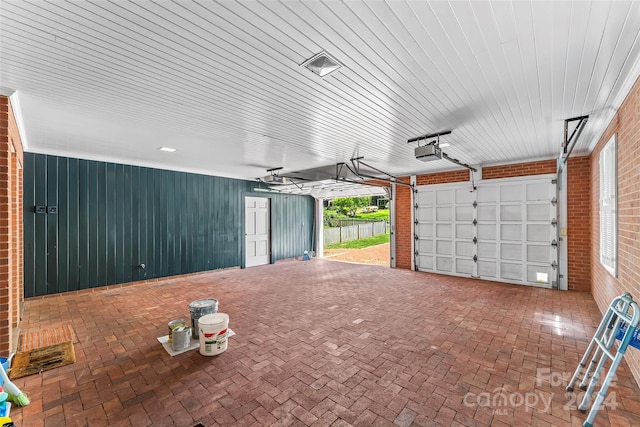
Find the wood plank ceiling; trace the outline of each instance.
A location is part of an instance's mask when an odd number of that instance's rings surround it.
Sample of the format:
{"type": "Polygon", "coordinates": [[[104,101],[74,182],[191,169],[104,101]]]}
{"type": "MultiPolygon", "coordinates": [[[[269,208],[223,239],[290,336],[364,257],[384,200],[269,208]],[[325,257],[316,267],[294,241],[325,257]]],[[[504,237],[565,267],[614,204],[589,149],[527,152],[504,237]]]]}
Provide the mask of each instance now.
{"type": "Polygon", "coordinates": [[[626,1],[303,1],[184,2],[122,1],[33,2],[0,0],[0,87],[16,90],[29,151],[249,179],[265,176],[267,168],[283,166],[283,172],[333,165],[361,155],[373,166],[396,175],[455,169],[455,165],[444,160],[424,163],[415,159],[408,138],[450,128],[454,132],[440,140],[451,144],[443,151],[467,164],[484,165],[557,157],[563,138],[563,119],[585,114],[591,116],[575,153],[589,152],[637,76],[640,54],[640,2],[626,1]],[[323,79],[299,65],[324,49],[345,66],[323,79]],[[174,154],[156,150],[160,145],[178,149],[174,154]]]}

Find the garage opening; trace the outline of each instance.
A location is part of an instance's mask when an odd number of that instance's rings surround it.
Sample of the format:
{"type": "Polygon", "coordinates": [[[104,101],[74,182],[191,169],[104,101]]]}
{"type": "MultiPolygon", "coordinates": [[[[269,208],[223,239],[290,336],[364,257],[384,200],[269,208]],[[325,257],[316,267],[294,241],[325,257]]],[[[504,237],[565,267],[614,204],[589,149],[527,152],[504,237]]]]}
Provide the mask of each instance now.
{"type": "Polygon", "coordinates": [[[323,211],[324,257],[331,260],[390,266],[390,231],[389,200],[388,195],[382,196],[372,196],[341,198],[325,201],[323,211]]]}
{"type": "Polygon", "coordinates": [[[392,266],[393,254],[394,205],[392,201],[394,184],[388,178],[378,178],[383,172],[362,163],[360,159],[353,159],[351,164],[344,163],[300,171],[282,172],[278,168],[277,179],[271,179],[270,191],[292,194],[304,194],[313,196],[316,201],[316,208],[314,256],[331,260],[388,266],[392,266]]]}

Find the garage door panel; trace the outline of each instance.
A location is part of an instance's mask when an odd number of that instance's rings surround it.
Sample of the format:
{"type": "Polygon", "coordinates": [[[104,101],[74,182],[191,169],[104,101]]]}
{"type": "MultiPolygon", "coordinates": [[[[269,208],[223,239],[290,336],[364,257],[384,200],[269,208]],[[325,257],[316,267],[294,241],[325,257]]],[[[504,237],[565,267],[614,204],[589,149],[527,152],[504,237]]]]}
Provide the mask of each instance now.
{"type": "Polygon", "coordinates": [[[539,221],[550,222],[552,219],[552,211],[548,204],[528,204],[526,210],[527,208],[527,221],[539,221]]]}
{"type": "Polygon", "coordinates": [[[416,245],[416,249],[419,253],[432,254],[433,254],[434,242],[433,240],[418,239],[416,245]]]}
{"type": "Polygon", "coordinates": [[[455,190],[455,203],[465,205],[465,204],[472,205],[475,199],[474,191],[470,191],[470,186],[467,188],[460,188],[455,190]]]}
{"type": "Polygon", "coordinates": [[[527,247],[527,262],[534,263],[542,263],[547,265],[551,265],[553,258],[552,259],[553,253],[551,247],[546,245],[533,245],[529,244],[527,247]]]}
{"type": "Polygon", "coordinates": [[[533,242],[549,242],[551,237],[550,225],[544,224],[527,224],[527,240],[533,242]]]}
{"type": "Polygon", "coordinates": [[[538,182],[536,183],[530,183],[526,184],[526,196],[528,201],[544,201],[551,200],[555,195],[555,191],[552,186],[545,182],[538,182]]]}
{"type": "Polygon", "coordinates": [[[522,249],[523,245],[521,244],[501,243],[500,248],[501,246],[501,251],[500,255],[501,259],[518,261],[522,261],[522,249]]]}
{"type": "Polygon", "coordinates": [[[473,221],[474,217],[474,210],[472,206],[457,206],[456,209],[456,214],[455,219],[456,221],[467,222],[471,223],[473,221]]]}
{"type": "Polygon", "coordinates": [[[497,235],[496,230],[497,225],[493,224],[478,224],[477,229],[477,234],[478,240],[496,240],[497,235]]]}
{"type": "Polygon", "coordinates": [[[453,244],[451,240],[437,240],[436,243],[436,254],[439,255],[452,255],[452,250],[453,244]]]}
{"type": "Polygon", "coordinates": [[[455,234],[456,239],[465,239],[472,240],[474,236],[474,226],[470,224],[457,224],[456,227],[456,236],[455,234]]]}
{"type": "Polygon", "coordinates": [[[433,224],[429,223],[420,223],[416,225],[416,234],[421,237],[424,238],[433,238],[433,224]]]}
{"type": "Polygon", "coordinates": [[[453,258],[450,257],[438,256],[436,258],[436,270],[440,272],[453,272],[453,258]]]}
{"type": "Polygon", "coordinates": [[[542,266],[529,265],[527,268],[527,281],[530,282],[536,283],[540,285],[548,285],[545,287],[551,287],[551,279],[556,272],[550,267],[542,266]]]}
{"type": "Polygon", "coordinates": [[[477,217],[478,221],[496,221],[497,217],[496,212],[496,205],[479,205],[477,209],[477,217]]]}
{"type": "Polygon", "coordinates": [[[458,241],[457,243],[456,241],[456,255],[460,256],[469,257],[470,260],[475,254],[475,245],[471,242],[462,242],[458,241]]]}
{"type": "Polygon", "coordinates": [[[439,238],[451,238],[452,236],[452,225],[449,223],[436,223],[436,237],[439,238]]]}
{"type": "Polygon", "coordinates": [[[505,202],[522,201],[523,197],[522,190],[522,184],[513,184],[511,185],[504,185],[500,186],[500,201],[505,202]]]}
{"type": "Polygon", "coordinates": [[[453,191],[449,189],[445,190],[440,190],[436,191],[436,204],[439,205],[452,204],[453,202],[453,191]]]}
{"type": "Polygon", "coordinates": [[[423,191],[418,192],[416,197],[416,201],[419,206],[430,205],[434,205],[435,203],[435,195],[434,191],[425,190],[421,190],[423,191]]]}
{"type": "Polygon", "coordinates": [[[479,204],[484,203],[488,203],[495,204],[498,200],[498,188],[494,186],[486,185],[478,186],[477,193],[477,201],[479,204]]]}
{"type": "Polygon", "coordinates": [[[437,207],[436,210],[436,220],[439,221],[451,221],[452,219],[452,212],[453,208],[451,207],[437,207]]]}
{"type": "Polygon", "coordinates": [[[421,270],[426,270],[433,271],[433,256],[420,255],[417,257],[417,261],[418,269],[421,270]]]}
{"type": "Polygon", "coordinates": [[[497,247],[496,243],[484,242],[478,242],[477,247],[478,257],[488,259],[497,259],[497,247]]]}
{"type": "Polygon", "coordinates": [[[522,226],[519,224],[502,224],[500,227],[500,240],[511,241],[521,241],[523,237],[522,234],[522,226]]]}
{"type": "Polygon", "coordinates": [[[418,221],[429,222],[433,221],[434,217],[434,208],[430,207],[421,207],[417,209],[416,218],[418,221]]]}
{"type": "Polygon", "coordinates": [[[478,275],[483,278],[490,278],[497,279],[497,273],[496,262],[479,260],[478,263],[478,275]]]}
{"type": "Polygon", "coordinates": [[[504,279],[509,279],[518,281],[522,281],[524,277],[523,272],[523,265],[519,263],[500,262],[500,277],[504,279]]]}
{"type": "Polygon", "coordinates": [[[522,221],[522,205],[502,205],[500,208],[500,221],[522,221]]]}
{"type": "Polygon", "coordinates": [[[466,275],[473,275],[474,271],[474,264],[473,260],[466,258],[456,258],[456,273],[466,275]]]}

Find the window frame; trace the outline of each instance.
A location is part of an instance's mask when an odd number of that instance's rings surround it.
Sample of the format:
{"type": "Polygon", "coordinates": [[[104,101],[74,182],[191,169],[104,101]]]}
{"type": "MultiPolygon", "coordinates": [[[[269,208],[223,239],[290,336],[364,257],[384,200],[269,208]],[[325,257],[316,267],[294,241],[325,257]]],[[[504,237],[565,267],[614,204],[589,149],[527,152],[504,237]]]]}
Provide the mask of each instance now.
{"type": "Polygon", "coordinates": [[[600,263],[607,271],[615,277],[617,277],[618,253],[618,205],[617,183],[618,179],[617,144],[617,136],[615,133],[609,140],[601,151],[599,157],[599,181],[600,187],[599,191],[600,243],[600,263]]]}

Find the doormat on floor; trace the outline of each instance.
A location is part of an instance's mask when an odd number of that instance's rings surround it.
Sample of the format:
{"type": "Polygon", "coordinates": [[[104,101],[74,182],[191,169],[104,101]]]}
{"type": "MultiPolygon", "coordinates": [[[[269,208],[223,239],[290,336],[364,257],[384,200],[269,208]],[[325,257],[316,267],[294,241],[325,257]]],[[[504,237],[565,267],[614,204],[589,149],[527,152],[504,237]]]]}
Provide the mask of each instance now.
{"type": "Polygon", "coordinates": [[[39,373],[59,367],[75,363],[76,359],[72,340],[63,343],[34,349],[27,351],[17,352],[14,357],[9,372],[9,379],[15,379],[39,373]]]}
{"type": "Polygon", "coordinates": [[[26,351],[42,347],[63,343],[69,341],[76,343],[80,342],[71,324],[64,324],[42,329],[38,328],[23,330],[20,335],[18,350],[21,351],[26,351]]]}

